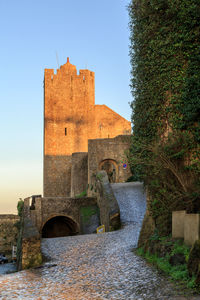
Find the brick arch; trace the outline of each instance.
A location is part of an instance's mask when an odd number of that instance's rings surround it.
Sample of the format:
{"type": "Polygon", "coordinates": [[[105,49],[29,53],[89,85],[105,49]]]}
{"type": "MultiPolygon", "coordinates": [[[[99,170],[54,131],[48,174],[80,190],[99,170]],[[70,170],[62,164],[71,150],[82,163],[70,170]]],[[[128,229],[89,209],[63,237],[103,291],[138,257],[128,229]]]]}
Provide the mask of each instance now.
{"type": "Polygon", "coordinates": [[[105,159],[100,162],[99,165],[99,170],[104,170],[106,171],[108,176],[109,182],[114,183],[114,182],[118,182],[119,172],[119,170],[117,162],[115,160],[108,158],[110,159],[105,159]]]}
{"type": "Polygon", "coordinates": [[[79,231],[79,224],[72,219],[72,218],[67,215],[61,214],[54,214],[47,218],[41,227],[41,233],[43,238],[49,238],[65,236],[76,235],[79,231]]]}

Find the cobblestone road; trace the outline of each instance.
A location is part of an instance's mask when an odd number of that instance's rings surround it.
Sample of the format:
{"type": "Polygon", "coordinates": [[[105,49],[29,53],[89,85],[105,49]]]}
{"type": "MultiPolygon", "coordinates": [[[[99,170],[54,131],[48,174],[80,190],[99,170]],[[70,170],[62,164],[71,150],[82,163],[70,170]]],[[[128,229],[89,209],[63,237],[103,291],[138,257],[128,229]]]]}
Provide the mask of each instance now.
{"type": "MultiPolygon", "coordinates": [[[[155,300],[186,299],[181,296],[175,296],[177,293],[174,286],[170,283],[154,269],[147,265],[145,261],[134,254],[131,250],[137,245],[138,234],[145,208],[145,201],[141,184],[126,183],[128,184],[114,184],[113,187],[121,209],[121,216],[124,226],[122,230],[98,235],[94,234],[88,235],[49,239],[43,239],[42,246],[44,254],[50,258],[50,261],[46,263],[40,268],[0,276],[0,299],[67,299],[72,300],[115,299],[126,300],[130,299],[139,300],[150,299],[155,300]]],[[[187,299],[199,299],[200,297],[196,297],[188,296],[187,299]]]]}

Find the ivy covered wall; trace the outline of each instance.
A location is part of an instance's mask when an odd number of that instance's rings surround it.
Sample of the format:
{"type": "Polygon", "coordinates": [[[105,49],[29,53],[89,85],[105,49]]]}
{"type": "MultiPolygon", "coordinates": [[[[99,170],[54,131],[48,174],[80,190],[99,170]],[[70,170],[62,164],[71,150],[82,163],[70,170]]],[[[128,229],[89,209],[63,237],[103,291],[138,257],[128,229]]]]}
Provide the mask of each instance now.
{"type": "Polygon", "coordinates": [[[130,52],[132,71],[131,87],[134,100],[132,104],[133,113],[132,118],[134,125],[134,134],[139,137],[151,140],[165,131],[167,126],[192,131],[195,136],[196,141],[200,142],[200,37],[200,0],[134,0],[129,4],[130,24],[130,52]]]}
{"type": "Polygon", "coordinates": [[[129,6],[130,24],[130,55],[132,68],[131,73],[131,87],[133,98],[131,105],[132,109],[133,135],[129,161],[131,165],[134,178],[143,181],[148,188],[149,198],[149,211],[155,221],[157,229],[164,235],[170,233],[171,227],[171,211],[185,208],[189,212],[200,212],[200,0],[132,0],[129,6]]]}

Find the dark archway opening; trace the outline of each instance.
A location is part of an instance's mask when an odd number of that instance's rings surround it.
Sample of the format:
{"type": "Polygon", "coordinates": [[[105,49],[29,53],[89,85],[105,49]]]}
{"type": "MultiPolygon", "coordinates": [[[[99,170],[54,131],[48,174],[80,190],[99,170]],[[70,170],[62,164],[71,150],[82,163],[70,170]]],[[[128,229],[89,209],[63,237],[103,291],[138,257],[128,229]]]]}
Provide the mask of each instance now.
{"type": "Polygon", "coordinates": [[[108,159],[105,160],[100,163],[100,170],[105,170],[108,176],[108,179],[110,183],[114,183],[117,182],[117,176],[118,174],[117,165],[115,161],[108,159]]]}
{"type": "Polygon", "coordinates": [[[43,227],[42,232],[42,237],[45,238],[50,238],[68,236],[77,234],[77,224],[71,219],[67,217],[63,216],[56,216],[47,221],[43,227]]]}

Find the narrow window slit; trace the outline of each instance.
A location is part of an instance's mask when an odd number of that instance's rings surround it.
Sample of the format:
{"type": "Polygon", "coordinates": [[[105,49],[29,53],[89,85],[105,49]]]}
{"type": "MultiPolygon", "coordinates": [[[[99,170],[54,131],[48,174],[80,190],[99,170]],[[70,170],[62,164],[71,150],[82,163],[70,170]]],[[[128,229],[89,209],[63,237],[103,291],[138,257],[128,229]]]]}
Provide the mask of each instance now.
{"type": "Polygon", "coordinates": [[[67,136],[67,128],[65,128],[65,136],[67,136]]]}

